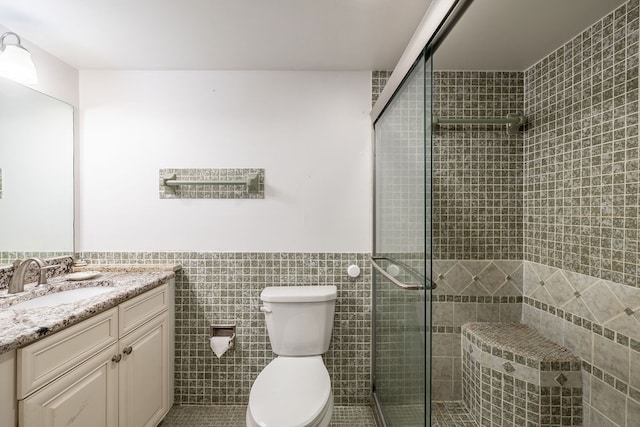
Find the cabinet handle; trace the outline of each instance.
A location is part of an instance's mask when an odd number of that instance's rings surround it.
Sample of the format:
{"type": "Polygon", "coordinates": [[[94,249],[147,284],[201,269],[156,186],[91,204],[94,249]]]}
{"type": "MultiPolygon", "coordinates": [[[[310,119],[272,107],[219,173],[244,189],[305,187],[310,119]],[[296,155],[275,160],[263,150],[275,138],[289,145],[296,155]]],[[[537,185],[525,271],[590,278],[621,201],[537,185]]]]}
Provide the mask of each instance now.
{"type": "Polygon", "coordinates": [[[117,363],[121,361],[122,357],[122,355],[118,354],[116,355],[114,355],[111,360],[113,361],[111,362],[115,362],[117,363]]]}
{"type": "Polygon", "coordinates": [[[127,347],[123,349],[123,354],[127,355],[131,354],[133,349],[132,348],[131,346],[127,347]]]}

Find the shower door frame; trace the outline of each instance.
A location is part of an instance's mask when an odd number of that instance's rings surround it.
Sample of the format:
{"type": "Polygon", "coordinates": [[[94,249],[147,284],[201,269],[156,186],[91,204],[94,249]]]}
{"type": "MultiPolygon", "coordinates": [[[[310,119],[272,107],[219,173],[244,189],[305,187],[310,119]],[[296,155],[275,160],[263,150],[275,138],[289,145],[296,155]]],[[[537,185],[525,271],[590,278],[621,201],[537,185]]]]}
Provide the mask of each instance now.
{"type": "MultiPolygon", "coordinates": [[[[375,267],[372,274],[371,298],[372,302],[371,353],[371,400],[377,422],[383,427],[387,427],[381,404],[375,392],[376,356],[375,352],[376,346],[376,306],[375,267]]],[[[372,125],[372,144],[373,148],[372,165],[372,187],[373,191],[372,200],[373,204],[372,221],[372,263],[377,255],[377,225],[376,204],[377,200],[376,171],[375,133],[376,120],[372,125]]],[[[403,88],[406,81],[421,63],[425,65],[422,76],[423,82],[427,72],[432,73],[432,52],[427,46],[420,54],[409,69],[394,94],[385,105],[378,118],[382,117],[387,106],[391,104],[397,94],[403,88]],[[425,64],[430,64],[428,71],[425,64]]],[[[432,103],[432,89],[427,90],[426,84],[424,84],[423,113],[423,143],[425,147],[425,157],[427,146],[427,138],[429,138],[429,150],[432,145],[432,119],[431,108],[429,108],[429,126],[427,126],[427,119],[424,106],[427,102],[432,103]],[[429,100],[426,99],[429,93],[429,100]]],[[[431,357],[425,357],[425,372],[429,372],[428,381],[425,380],[425,405],[431,402],[430,396],[431,386],[431,357]]],[[[430,292],[432,283],[429,275],[425,275],[422,289],[412,289],[408,288],[402,290],[418,290],[422,292],[430,292]]],[[[426,258],[426,245],[431,246],[431,232],[425,236],[425,249],[424,253],[426,258]]],[[[430,322],[425,321],[425,334],[430,334],[431,330],[430,322]]],[[[423,178],[425,184],[424,191],[426,191],[427,171],[425,167],[423,178]]],[[[423,219],[427,217],[426,212],[427,200],[426,195],[423,206],[425,208],[423,219]]],[[[397,281],[387,278],[395,286],[402,288],[401,284],[396,284],[397,281]]],[[[430,316],[432,311],[425,308],[424,314],[430,316]]],[[[430,298],[424,297],[425,304],[430,303],[430,298]]],[[[431,342],[429,338],[429,355],[431,352],[431,342]]],[[[428,173],[432,176],[432,169],[430,165],[428,173]]],[[[425,409],[425,416],[432,412],[425,409]]],[[[424,229],[431,231],[431,226],[424,229]]],[[[431,190],[427,194],[431,198],[431,190]]],[[[427,205],[431,206],[431,199],[427,205]]],[[[428,181],[431,182],[431,176],[428,181]]]]}
{"type": "MultiPolygon", "coordinates": [[[[473,0],[433,0],[419,26],[404,52],[372,110],[371,114],[372,160],[372,258],[376,255],[376,241],[377,237],[376,228],[376,190],[375,125],[397,94],[420,61],[429,62],[431,74],[433,70],[433,54],[464,13],[473,0]],[[446,12],[436,11],[435,14],[442,13],[440,17],[430,19],[429,14],[435,9],[447,7],[446,12]]],[[[371,401],[376,419],[382,427],[387,427],[379,402],[375,393],[376,350],[375,323],[376,307],[375,300],[374,273],[372,271],[371,299],[372,303],[371,351],[371,401]]],[[[425,118],[425,139],[427,129],[429,133],[430,143],[429,149],[432,148],[433,123],[430,119],[428,127],[425,118]]],[[[429,373],[429,392],[431,389],[431,358],[429,357],[428,369],[429,373]]],[[[429,226],[429,236],[425,236],[425,246],[428,240],[431,246],[432,227],[429,226]]],[[[431,334],[431,324],[425,320],[425,333],[431,334]]],[[[425,298],[425,304],[431,304],[431,298],[425,298]]],[[[431,425],[431,420],[425,420],[426,425],[431,425]]],[[[425,292],[430,290],[425,282],[425,292]]],[[[427,404],[431,405],[431,393],[427,404]]],[[[433,173],[432,166],[428,172],[433,173]]],[[[425,389],[425,406],[427,397],[425,389]]],[[[431,309],[427,313],[431,317],[431,309]]],[[[426,103],[426,98],[422,101],[426,103]]],[[[425,317],[427,312],[425,307],[425,317]]]]}

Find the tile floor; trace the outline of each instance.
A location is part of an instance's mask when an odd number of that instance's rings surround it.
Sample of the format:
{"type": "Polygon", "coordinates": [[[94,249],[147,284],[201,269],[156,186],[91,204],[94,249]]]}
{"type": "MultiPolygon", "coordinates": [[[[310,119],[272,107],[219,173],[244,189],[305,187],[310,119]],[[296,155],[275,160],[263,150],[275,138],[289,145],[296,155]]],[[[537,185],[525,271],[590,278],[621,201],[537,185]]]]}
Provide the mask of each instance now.
{"type": "MultiPolygon", "coordinates": [[[[245,420],[246,406],[220,405],[222,406],[174,406],[159,427],[246,427],[245,420]]],[[[339,407],[339,406],[334,408],[334,413],[330,427],[376,427],[373,413],[370,407],[360,406],[339,407]]]]}
{"type": "MultiPolygon", "coordinates": [[[[179,406],[175,405],[170,411],[159,427],[246,427],[245,420],[246,406],[235,405],[213,406],[179,406]]],[[[432,427],[478,427],[462,402],[434,402],[432,412],[432,427]]],[[[330,427],[377,427],[371,407],[357,406],[339,406],[334,408],[333,418],[330,427]]],[[[412,411],[404,408],[403,413],[408,418],[404,420],[396,419],[396,422],[402,423],[403,427],[422,426],[422,422],[411,415],[422,411],[412,411]]]]}

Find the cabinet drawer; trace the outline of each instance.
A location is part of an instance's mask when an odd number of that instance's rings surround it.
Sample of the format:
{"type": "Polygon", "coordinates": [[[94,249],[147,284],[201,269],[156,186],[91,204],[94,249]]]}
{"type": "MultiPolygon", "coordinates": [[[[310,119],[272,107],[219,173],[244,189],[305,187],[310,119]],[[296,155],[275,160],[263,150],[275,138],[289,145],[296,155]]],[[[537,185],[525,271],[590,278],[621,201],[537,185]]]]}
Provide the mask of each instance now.
{"type": "Polygon", "coordinates": [[[17,351],[17,398],[22,399],[31,393],[92,356],[118,340],[118,313],[117,308],[113,308],[27,346],[17,351]]]}
{"type": "Polygon", "coordinates": [[[166,284],[153,289],[119,305],[119,336],[122,337],[158,314],[166,310],[168,306],[168,285],[166,284]]]}

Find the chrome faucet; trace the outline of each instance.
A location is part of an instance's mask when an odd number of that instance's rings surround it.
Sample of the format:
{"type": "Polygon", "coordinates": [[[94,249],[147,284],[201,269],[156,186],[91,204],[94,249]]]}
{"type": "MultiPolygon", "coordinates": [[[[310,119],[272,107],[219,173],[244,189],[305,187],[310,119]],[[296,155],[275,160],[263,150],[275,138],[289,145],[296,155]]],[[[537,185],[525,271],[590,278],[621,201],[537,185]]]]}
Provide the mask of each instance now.
{"type": "Polygon", "coordinates": [[[21,262],[20,262],[14,270],[13,276],[8,288],[8,294],[16,293],[24,291],[24,282],[27,271],[32,262],[35,262],[38,267],[39,272],[39,276],[38,285],[46,284],[45,266],[43,261],[37,258],[29,258],[21,262]]]}

